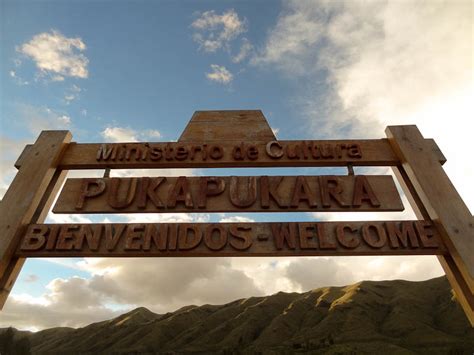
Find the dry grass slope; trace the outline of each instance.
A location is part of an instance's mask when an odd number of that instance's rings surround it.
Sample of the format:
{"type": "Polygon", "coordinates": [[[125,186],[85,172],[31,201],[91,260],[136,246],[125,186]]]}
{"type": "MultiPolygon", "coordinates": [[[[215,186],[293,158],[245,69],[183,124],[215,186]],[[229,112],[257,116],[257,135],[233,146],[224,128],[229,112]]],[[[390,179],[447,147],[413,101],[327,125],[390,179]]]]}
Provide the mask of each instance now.
{"type": "Polygon", "coordinates": [[[142,307],[110,320],[92,324],[83,328],[54,328],[35,333],[17,332],[16,338],[28,337],[34,354],[77,354],[100,353],[115,354],[190,353],[259,353],[264,354],[287,353],[307,353],[330,354],[358,353],[411,354],[417,353],[436,354],[472,354],[474,350],[474,330],[470,327],[445,278],[438,278],[422,282],[394,281],[371,282],[367,281],[344,287],[329,287],[317,289],[302,294],[281,292],[267,297],[253,297],[221,305],[188,306],[174,312],[158,315],[142,307]]]}

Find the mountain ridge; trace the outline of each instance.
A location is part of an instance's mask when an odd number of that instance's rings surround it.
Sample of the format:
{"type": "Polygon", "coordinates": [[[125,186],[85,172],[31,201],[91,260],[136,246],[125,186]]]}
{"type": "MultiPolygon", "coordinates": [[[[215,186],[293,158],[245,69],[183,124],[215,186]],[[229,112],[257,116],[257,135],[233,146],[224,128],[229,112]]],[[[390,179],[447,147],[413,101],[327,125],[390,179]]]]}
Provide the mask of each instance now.
{"type": "Polygon", "coordinates": [[[268,296],[241,299],[221,305],[185,306],[173,312],[158,315],[145,308],[140,307],[112,319],[99,322],[80,328],[51,328],[36,333],[16,331],[14,336],[28,338],[33,354],[135,353],[140,354],[166,353],[258,353],[267,354],[295,352],[324,353],[369,353],[378,352],[403,354],[422,353],[438,354],[450,353],[471,354],[474,350],[474,334],[445,277],[416,282],[400,280],[388,281],[362,281],[352,285],[336,287],[324,287],[301,293],[289,293],[281,292],[268,296]]]}

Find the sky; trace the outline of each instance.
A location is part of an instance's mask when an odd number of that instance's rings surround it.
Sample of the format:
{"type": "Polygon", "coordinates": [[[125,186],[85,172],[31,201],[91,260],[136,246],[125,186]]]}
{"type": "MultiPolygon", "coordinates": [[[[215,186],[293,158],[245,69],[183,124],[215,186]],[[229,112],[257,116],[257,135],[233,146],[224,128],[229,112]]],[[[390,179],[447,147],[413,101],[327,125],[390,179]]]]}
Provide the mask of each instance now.
{"type": "MultiPolygon", "coordinates": [[[[0,197],[4,194],[15,175],[14,163],[26,143],[33,143],[42,129],[69,129],[76,142],[175,141],[196,110],[261,109],[279,140],[316,139],[383,138],[386,125],[416,124],[426,138],[434,138],[447,158],[445,170],[472,213],[474,209],[474,168],[472,163],[473,95],[473,2],[469,1],[202,1],[0,1],[1,44],[0,81],[0,197]]],[[[141,305],[160,314],[191,304],[220,304],[240,298],[272,294],[279,291],[300,292],[324,286],[349,284],[362,280],[406,279],[423,280],[444,274],[435,256],[411,257],[255,258],[146,258],[28,259],[0,315],[0,325],[32,330],[58,326],[77,327],[113,317],[141,305]]],[[[48,215],[47,223],[198,221],[364,220],[415,218],[404,197],[405,211],[396,213],[201,214],[71,215],[48,215]]],[[[113,171],[112,176],[264,174],[261,169],[175,170],[113,171]]],[[[346,173],[340,169],[265,169],[265,174],[297,174],[346,173]]],[[[68,176],[102,176],[103,171],[76,171],[68,176]]],[[[389,169],[357,169],[361,172],[390,173],[389,169]]]]}

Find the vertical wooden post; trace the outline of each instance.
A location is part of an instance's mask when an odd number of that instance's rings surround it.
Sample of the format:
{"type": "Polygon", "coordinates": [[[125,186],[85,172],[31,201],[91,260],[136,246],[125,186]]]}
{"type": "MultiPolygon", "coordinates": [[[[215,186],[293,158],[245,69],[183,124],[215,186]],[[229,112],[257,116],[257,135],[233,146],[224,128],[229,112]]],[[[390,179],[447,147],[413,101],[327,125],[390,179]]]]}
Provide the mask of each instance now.
{"type": "Polygon", "coordinates": [[[474,253],[474,221],[473,217],[450,181],[435,155],[434,155],[416,126],[388,126],[386,132],[393,149],[400,159],[402,166],[394,169],[416,213],[419,218],[431,219],[439,231],[444,243],[449,251],[449,255],[439,257],[440,262],[472,326],[474,326],[474,253]]]}
{"type": "MultiPolygon", "coordinates": [[[[438,258],[454,291],[455,291],[458,300],[472,326],[474,327],[474,294],[470,291],[467,283],[453,259],[450,255],[439,255],[438,258]]],[[[404,191],[418,219],[430,220],[431,219],[427,211],[424,207],[416,191],[410,181],[403,167],[393,167],[394,172],[404,191]]]]}
{"type": "Polygon", "coordinates": [[[34,222],[41,222],[44,218],[65,176],[66,172],[60,172],[56,168],[60,161],[61,156],[72,137],[70,131],[43,131],[22,161],[21,166],[0,204],[0,309],[2,308],[17,276],[21,269],[24,259],[14,257],[14,251],[21,235],[28,224],[34,222]]]}

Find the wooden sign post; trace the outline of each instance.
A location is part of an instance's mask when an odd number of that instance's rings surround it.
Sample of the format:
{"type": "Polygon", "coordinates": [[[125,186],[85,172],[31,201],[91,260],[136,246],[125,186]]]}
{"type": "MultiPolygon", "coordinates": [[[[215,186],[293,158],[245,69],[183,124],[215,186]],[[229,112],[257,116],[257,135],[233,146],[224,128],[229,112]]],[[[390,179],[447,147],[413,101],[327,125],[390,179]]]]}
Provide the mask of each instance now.
{"type": "Polygon", "coordinates": [[[387,128],[388,139],[368,140],[281,141],[277,140],[261,111],[203,111],[195,113],[177,142],[161,143],[144,143],[83,144],[70,142],[71,133],[62,131],[43,131],[35,144],[26,146],[15,165],[19,170],[0,205],[0,307],[4,304],[25,259],[31,257],[200,257],[226,256],[318,256],[357,255],[437,255],[470,322],[474,326],[474,224],[472,216],[441,167],[445,160],[434,141],[423,137],[415,126],[391,126],[387,128]],[[402,211],[403,205],[391,176],[353,175],[351,166],[392,166],[419,220],[399,221],[245,223],[41,224],[57,196],[53,213],[277,212],[313,212],[402,211]],[[204,176],[67,179],[61,192],[57,195],[69,169],[136,169],[268,167],[325,167],[348,166],[349,175],[293,176],[204,176]]]}

